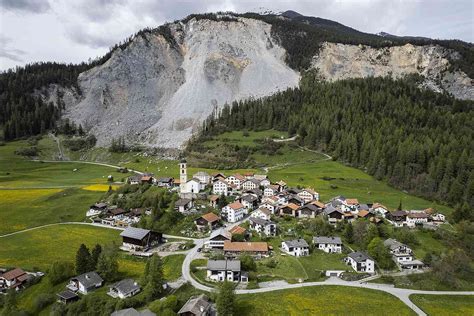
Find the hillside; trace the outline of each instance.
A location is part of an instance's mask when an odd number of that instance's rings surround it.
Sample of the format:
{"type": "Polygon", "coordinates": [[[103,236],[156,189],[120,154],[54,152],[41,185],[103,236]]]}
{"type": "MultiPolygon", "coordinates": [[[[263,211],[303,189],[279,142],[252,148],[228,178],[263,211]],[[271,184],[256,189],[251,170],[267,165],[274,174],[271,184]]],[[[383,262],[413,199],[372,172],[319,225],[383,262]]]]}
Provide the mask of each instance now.
{"type": "Polygon", "coordinates": [[[386,37],[361,32],[331,20],[304,16],[295,12],[287,11],[280,15],[238,14],[227,13],[194,15],[153,29],[145,29],[117,45],[105,56],[89,64],[63,65],[49,63],[33,65],[0,74],[0,125],[6,140],[39,134],[58,127],[58,118],[69,119],[97,138],[97,146],[108,147],[114,138],[123,137],[128,144],[137,143],[152,147],[179,148],[200,128],[203,120],[214,111],[233,101],[272,95],[289,87],[296,87],[302,72],[317,67],[325,80],[392,75],[397,78],[410,74],[420,74],[424,79],[421,85],[442,93],[447,92],[461,99],[474,99],[474,91],[472,83],[474,56],[472,44],[459,41],[440,41],[416,38],[386,37]]]}

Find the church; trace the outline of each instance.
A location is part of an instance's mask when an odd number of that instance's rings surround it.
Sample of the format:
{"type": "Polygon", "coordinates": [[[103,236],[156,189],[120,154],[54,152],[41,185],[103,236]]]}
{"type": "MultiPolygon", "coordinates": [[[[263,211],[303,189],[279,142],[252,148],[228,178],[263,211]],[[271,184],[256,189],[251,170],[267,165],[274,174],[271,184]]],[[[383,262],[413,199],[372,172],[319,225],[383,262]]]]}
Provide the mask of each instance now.
{"type": "Polygon", "coordinates": [[[189,180],[187,178],[187,164],[185,159],[182,159],[179,164],[180,170],[180,197],[194,198],[200,191],[204,190],[206,185],[202,183],[199,179],[195,178],[193,178],[189,180]]]}

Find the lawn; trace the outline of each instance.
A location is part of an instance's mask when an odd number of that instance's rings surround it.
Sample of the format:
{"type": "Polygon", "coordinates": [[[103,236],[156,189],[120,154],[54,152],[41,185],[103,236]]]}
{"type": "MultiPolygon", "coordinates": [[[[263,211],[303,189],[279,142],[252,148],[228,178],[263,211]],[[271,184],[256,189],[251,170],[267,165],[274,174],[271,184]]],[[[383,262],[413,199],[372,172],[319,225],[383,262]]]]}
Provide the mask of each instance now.
{"type": "Polygon", "coordinates": [[[173,255],[167,256],[163,258],[163,267],[165,279],[169,281],[174,281],[181,277],[182,273],[182,265],[184,261],[186,255],[180,254],[177,255],[173,255]]]}
{"type": "Polygon", "coordinates": [[[56,163],[37,162],[29,160],[14,154],[15,149],[28,146],[27,141],[15,141],[0,147],[0,199],[2,203],[0,210],[1,221],[0,222],[0,235],[28,228],[51,223],[70,221],[82,221],[89,206],[98,200],[109,187],[106,176],[111,175],[116,179],[124,176],[112,168],[88,164],[60,162],[56,163]]]}
{"type": "Polygon", "coordinates": [[[448,215],[452,210],[451,208],[410,195],[393,188],[381,181],[376,180],[367,174],[360,170],[346,166],[334,161],[327,160],[318,162],[288,166],[280,168],[270,169],[269,176],[273,181],[283,180],[291,186],[295,186],[299,185],[313,188],[320,193],[320,197],[324,202],[337,195],[343,195],[348,198],[357,198],[362,203],[366,203],[379,202],[394,210],[399,204],[401,200],[404,209],[423,209],[432,207],[448,215]]]}
{"type": "Polygon", "coordinates": [[[395,297],[387,293],[374,290],[344,287],[340,286],[317,286],[313,287],[309,287],[254,294],[240,295],[237,298],[237,315],[337,315],[416,315],[411,309],[395,297]]]}
{"type": "Polygon", "coordinates": [[[331,270],[350,270],[350,267],[343,263],[342,260],[345,256],[344,254],[328,254],[322,251],[315,250],[309,255],[311,256],[297,258],[305,270],[308,276],[310,281],[316,281],[322,279],[321,273],[322,271],[331,270]]]}
{"type": "Polygon", "coordinates": [[[418,295],[411,295],[410,300],[423,310],[426,314],[431,316],[460,315],[474,315],[474,296],[450,295],[418,295]]]}

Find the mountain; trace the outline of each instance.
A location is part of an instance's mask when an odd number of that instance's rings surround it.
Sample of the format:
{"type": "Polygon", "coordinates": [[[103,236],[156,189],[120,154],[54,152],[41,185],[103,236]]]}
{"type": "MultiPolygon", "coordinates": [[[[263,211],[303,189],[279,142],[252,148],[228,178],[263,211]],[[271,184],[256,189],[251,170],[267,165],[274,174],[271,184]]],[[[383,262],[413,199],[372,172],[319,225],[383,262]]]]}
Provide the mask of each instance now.
{"type": "Polygon", "coordinates": [[[180,148],[198,128],[206,117],[233,101],[272,95],[276,92],[297,86],[302,73],[310,69],[317,69],[321,79],[330,81],[349,78],[391,75],[398,78],[412,73],[424,77],[422,86],[440,92],[447,92],[461,99],[474,99],[472,80],[474,76],[474,56],[472,44],[456,41],[440,41],[398,37],[388,37],[364,33],[330,20],[305,16],[293,11],[287,11],[281,14],[260,15],[253,13],[240,14],[226,13],[194,15],[154,29],[143,30],[114,48],[106,56],[90,64],[68,65],[58,70],[48,63],[0,74],[0,123],[7,139],[37,134],[54,127],[54,121],[44,119],[53,109],[45,105],[52,104],[58,108],[63,119],[68,119],[96,136],[98,146],[108,146],[113,139],[123,137],[127,143],[137,143],[155,147],[180,148]],[[24,95],[32,95],[38,99],[25,99],[24,95]],[[35,103],[41,103],[39,112],[35,103]]]}

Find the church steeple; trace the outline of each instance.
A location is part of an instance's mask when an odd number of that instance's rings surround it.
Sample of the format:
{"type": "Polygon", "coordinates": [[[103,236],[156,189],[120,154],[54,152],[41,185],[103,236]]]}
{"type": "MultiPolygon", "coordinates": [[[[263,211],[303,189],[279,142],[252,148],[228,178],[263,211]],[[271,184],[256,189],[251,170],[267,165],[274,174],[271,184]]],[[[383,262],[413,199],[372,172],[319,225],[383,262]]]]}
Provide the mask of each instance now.
{"type": "Polygon", "coordinates": [[[185,158],[181,159],[179,166],[180,166],[180,190],[181,192],[185,192],[186,185],[187,179],[187,164],[185,158]]]}

